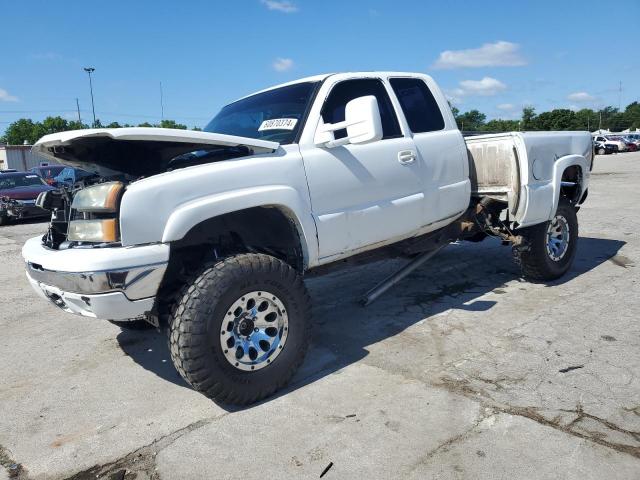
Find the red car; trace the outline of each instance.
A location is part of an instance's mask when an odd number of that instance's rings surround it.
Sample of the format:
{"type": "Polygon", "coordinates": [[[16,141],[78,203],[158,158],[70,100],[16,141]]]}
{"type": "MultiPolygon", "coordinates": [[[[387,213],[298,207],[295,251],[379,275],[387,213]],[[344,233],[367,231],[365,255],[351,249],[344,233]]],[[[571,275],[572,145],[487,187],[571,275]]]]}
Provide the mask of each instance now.
{"type": "Polygon", "coordinates": [[[33,173],[17,172],[0,173],[0,225],[6,224],[9,220],[27,218],[42,217],[46,217],[50,216],[50,212],[40,208],[35,205],[35,201],[39,194],[45,191],[54,190],[54,188],[46,184],[44,180],[39,176],[33,173]]]}
{"type": "Polygon", "coordinates": [[[632,152],[638,151],[638,145],[635,143],[627,141],[629,140],[624,139],[623,141],[624,141],[627,147],[627,151],[632,152]]]}

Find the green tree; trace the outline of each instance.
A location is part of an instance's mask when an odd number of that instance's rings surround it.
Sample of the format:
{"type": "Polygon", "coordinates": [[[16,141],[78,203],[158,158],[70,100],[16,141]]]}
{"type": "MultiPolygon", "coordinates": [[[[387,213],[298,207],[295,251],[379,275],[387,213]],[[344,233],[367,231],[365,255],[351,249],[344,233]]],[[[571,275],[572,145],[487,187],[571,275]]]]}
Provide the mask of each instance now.
{"type": "Polygon", "coordinates": [[[495,119],[490,121],[485,124],[483,130],[489,132],[502,132],[515,131],[519,130],[520,124],[519,120],[511,120],[495,119]]]}
{"type": "Polygon", "coordinates": [[[162,128],[182,129],[186,130],[187,126],[176,122],[173,120],[162,120],[158,126],[162,128]]]}
{"type": "Polygon", "coordinates": [[[625,120],[629,127],[633,129],[640,128],[640,104],[638,101],[634,101],[626,107],[624,114],[625,120]]]}
{"type": "Polygon", "coordinates": [[[39,138],[36,125],[31,119],[20,119],[8,125],[3,140],[6,143],[12,145],[18,145],[22,144],[26,141],[27,143],[32,144],[39,138]]]}
{"type": "Polygon", "coordinates": [[[537,129],[546,131],[553,130],[568,130],[572,129],[575,122],[575,112],[568,109],[555,109],[548,112],[541,113],[536,119],[537,129]]]}
{"type": "Polygon", "coordinates": [[[591,109],[585,108],[575,112],[574,119],[573,123],[571,127],[572,130],[583,130],[594,131],[598,126],[598,116],[596,112],[591,109]]]}
{"type": "Polygon", "coordinates": [[[483,129],[486,118],[486,115],[474,109],[464,113],[458,116],[456,120],[460,129],[464,131],[480,131],[483,129]]]}
{"type": "Polygon", "coordinates": [[[537,125],[535,124],[536,118],[535,108],[532,106],[524,106],[522,112],[521,130],[535,130],[537,125]]]}

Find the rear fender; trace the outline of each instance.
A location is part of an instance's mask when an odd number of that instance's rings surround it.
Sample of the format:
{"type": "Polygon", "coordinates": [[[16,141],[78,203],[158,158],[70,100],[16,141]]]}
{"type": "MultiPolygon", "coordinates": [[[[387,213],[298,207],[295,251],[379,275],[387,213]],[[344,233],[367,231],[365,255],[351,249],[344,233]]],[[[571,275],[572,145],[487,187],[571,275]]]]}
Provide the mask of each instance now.
{"type": "Polygon", "coordinates": [[[589,163],[586,158],[580,155],[568,155],[558,159],[554,165],[552,184],[553,186],[553,203],[550,210],[548,218],[549,219],[553,218],[558,207],[562,186],[562,180],[563,174],[568,167],[577,166],[580,168],[581,174],[578,181],[579,185],[579,192],[576,196],[577,200],[581,198],[588,187],[589,175],[589,163]]]}
{"type": "Polygon", "coordinates": [[[581,170],[581,176],[579,189],[581,193],[577,197],[579,199],[588,187],[589,175],[589,164],[586,158],[580,155],[568,155],[559,158],[554,162],[550,181],[544,182],[539,182],[523,186],[524,207],[522,216],[517,219],[519,227],[525,227],[545,222],[553,218],[557,209],[561,193],[562,185],[562,176],[566,169],[572,166],[578,166],[581,170]]]}

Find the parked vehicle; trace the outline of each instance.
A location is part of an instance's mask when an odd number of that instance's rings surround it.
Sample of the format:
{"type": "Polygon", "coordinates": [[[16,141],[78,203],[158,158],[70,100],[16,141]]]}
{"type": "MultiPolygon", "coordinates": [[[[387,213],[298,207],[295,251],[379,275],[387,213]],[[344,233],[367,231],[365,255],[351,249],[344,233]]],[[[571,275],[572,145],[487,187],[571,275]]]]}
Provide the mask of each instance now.
{"type": "Polygon", "coordinates": [[[607,136],[599,135],[595,137],[594,141],[614,146],[616,147],[616,152],[621,152],[626,151],[626,145],[623,141],[619,140],[614,140],[607,136]]]}
{"type": "Polygon", "coordinates": [[[39,176],[32,173],[18,172],[10,172],[6,173],[0,173],[0,225],[4,225],[10,221],[24,218],[43,217],[51,216],[51,212],[36,206],[35,201],[40,193],[52,190],[54,189],[47,185],[39,176]]]}
{"type": "Polygon", "coordinates": [[[595,142],[594,144],[594,148],[595,152],[599,155],[604,155],[608,154],[617,153],[617,146],[613,144],[609,143],[599,142],[595,142]]]}
{"type": "Polygon", "coordinates": [[[638,150],[638,145],[630,140],[625,139],[622,141],[624,141],[627,147],[627,151],[632,152],[634,152],[638,150]]]}
{"type": "Polygon", "coordinates": [[[640,149],[640,134],[628,134],[623,137],[626,142],[629,142],[635,144],[637,148],[638,146],[640,149]]]}
{"type": "Polygon", "coordinates": [[[249,404],[267,396],[286,384],[301,364],[310,341],[310,299],[302,278],[380,258],[406,257],[409,265],[365,294],[366,305],[453,240],[480,240],[490,234],[510,243],[525,277],[541,282],[559,278],[571,268],[578,239],[577,210],[587,196],[594,150],[589,132],[516,132],[463,138],[444,95],[430,76],[410,73],[371,72],[321,75],[267,89],[225,106],[202,132],[153,128],[79,130],[44,136],[34,147],[38,153],[71,166],[81,166],[100,174],[104,181],[74,192],[47,192],[37,202],[53,212],[48,235],[27,240],[23,250],[28,276],[35,292],[67,312],[119,322],[123,327],[140,325],[141,319],[168,330],[171,355],[176,369],[197,391],[226,404],[249,404]]]}
{"type": "Polygon", "coordinates": [[[30,172],[34,173],[44,179],[47,184],[51,185],[55,185],[54,177],[56,177],[65,167],[61,165],[48,165],[46,166],[40,166],[32,168],[30,172]]]}
{"type": "Polygon", "coordinates": [[[54,179],[53,184],[58,187],[63,186],[72,186],[79,182],[84,181],[88,179],[93,179],[98,178],[96,174],[92,172],[88,172],[84,170],[77,168],[67,167],[62,169],[54,179]]]}
{"type": "Polygon", "coordinates": [[[628,150],[627,144],[628,143],[624,141],[622,137],[615,135],[607,135],[606,138],[609,142],[612,142],[618,146],[618,151],[620,152],[624,152],[628,150]]]}

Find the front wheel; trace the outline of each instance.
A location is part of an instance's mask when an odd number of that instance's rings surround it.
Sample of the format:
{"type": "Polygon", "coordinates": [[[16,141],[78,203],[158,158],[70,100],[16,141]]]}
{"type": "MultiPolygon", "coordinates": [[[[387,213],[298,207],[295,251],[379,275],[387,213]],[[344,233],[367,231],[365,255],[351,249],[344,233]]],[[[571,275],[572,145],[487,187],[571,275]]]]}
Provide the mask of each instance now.
{"type": "Polygon", "coordinates": [[[558,279],[570,269],[576,252],[578,237],[578,223],[576,209],[568,200],[561,198],[556,212],[553,218],[549,221],[523,229],[519,232],[524,238],[523,245],[514,247],[514,254],[516,261],[520,264],[524,278],[536,281],[546,281],[558,279]]]}
{"type": "Polygon", "coordinates": [[[310,341],[310,299],[300,275],[291,267],[279,259],[261,254],[242,254],[223,259],[207,266],[190,282],[184,287],[183,293],[174,309],[170,321],[169,341],[172,360],[177,370],[192,387],[206,396],[222,403],[240,405],[250,404],[268,396],[284,386],[291,378],[303,361],[310,341]]]}
{"type": "Polygon", "coordinates": [[[599,150],[598,148],[598,154],[600,155],[604,155],[606,154],[606,150],[604,148],[600,148],[599,150]]]}

